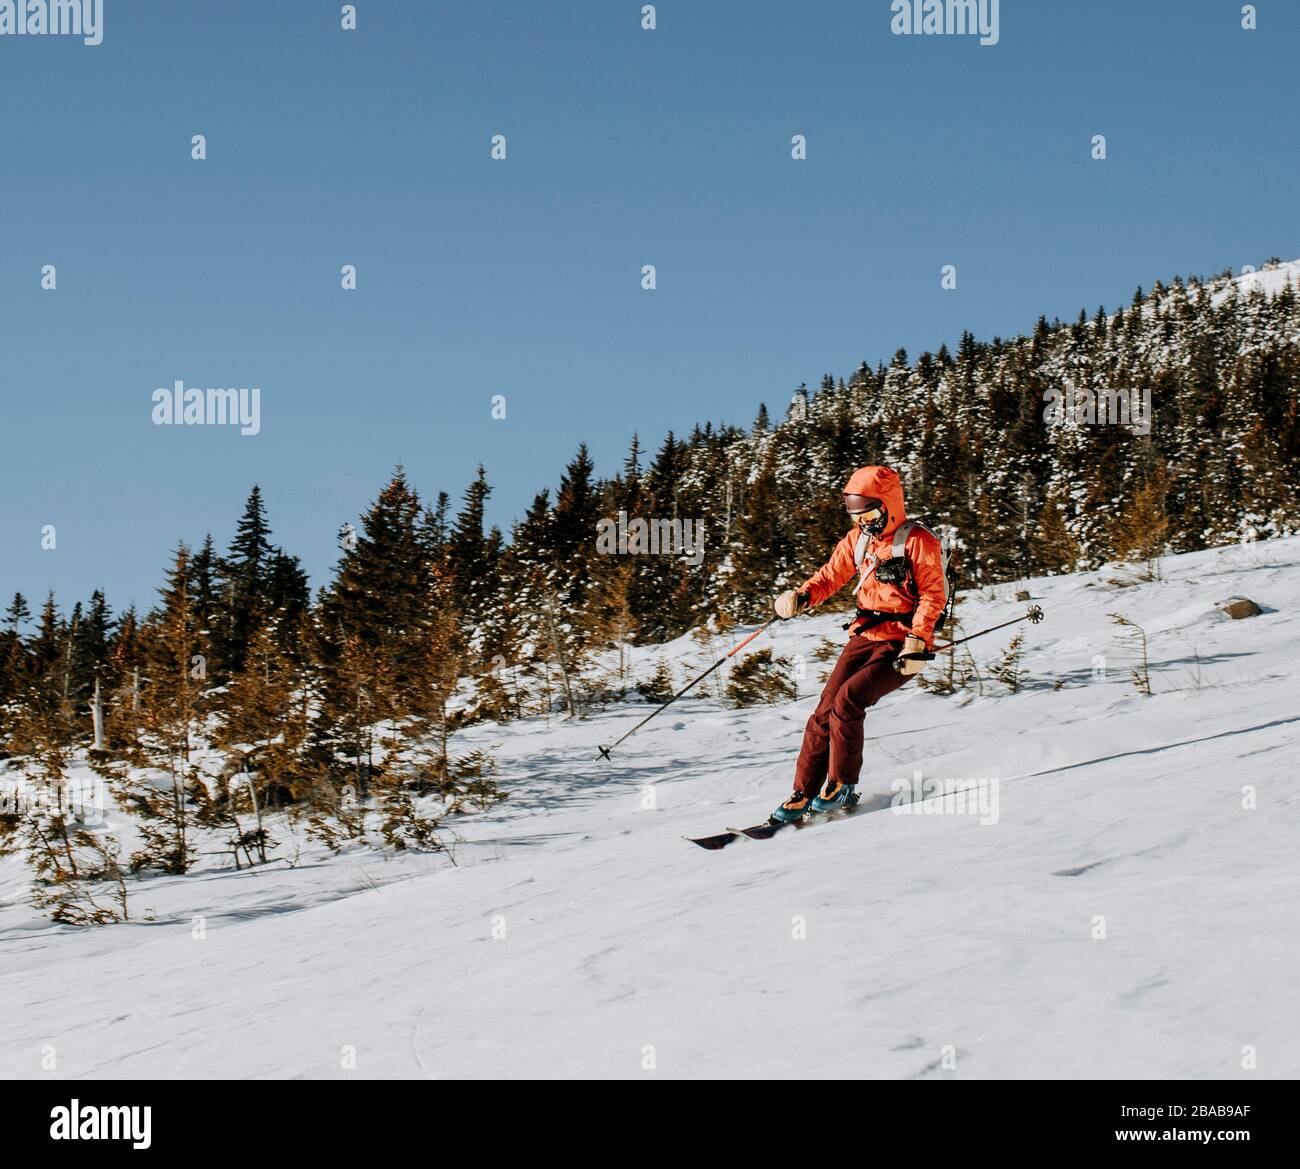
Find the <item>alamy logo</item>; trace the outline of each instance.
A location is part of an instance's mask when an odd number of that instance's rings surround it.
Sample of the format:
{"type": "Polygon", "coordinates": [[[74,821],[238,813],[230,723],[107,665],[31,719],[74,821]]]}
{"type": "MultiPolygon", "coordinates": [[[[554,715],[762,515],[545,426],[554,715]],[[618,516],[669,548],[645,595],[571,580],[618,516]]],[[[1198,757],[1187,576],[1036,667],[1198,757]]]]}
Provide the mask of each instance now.
{"type": "Polygon", "coordinates": [[[177,379],[171,389],[163,387],[156,389],[151,397],[154,404],[152,419],[155,425],[239,425],[241,435],[257,435],[260,430],[260,388],[185,388],[183,380],[177,379]]]}
{"type": "Polygon", "coordinates": [[[1093,425],[1128,425],[1136,435],[1147,436],[1152,432],[1151,390],[1149,385],[1140,388],[1130,387],[1103,389],[1087,387],[1049,387],[1044,393],[1043,422],[1049,425],[1065,425],[1071,422],[1076,426],[1093,425]]]}
{"type": "Polygon", "coordinates": [[[698,567],[704,556],[703,521],[697,520],[628,518],[626,511],[619,511],[617,519],[603,518],[597,521],[597,553],[603,555],[681,555],[693,567],[698,567]]]}
{"type": "Polygon", "coordinates": [[[9,817],[42,816],[59,816],[69,827],[89,829],[104,825],[108,807],[108,792],[103,778],[96,775],[90,778],[69,779],[60,782],[35,785],[22,778],[0,783],[0,816],[9,817]]]}
{"type": "Polygon", "coordinates": [[[999,0],[893,0],[891,30],[896,35],[979,35],[979,44],[989,46],[998,44],[1000,38],[999,23],[999,0]]]}
{"type": "Polygon", "coordinates": [[[52,1140],[130,1140],[134,1149],[147,1149],[151,1147],[151,1106],[105,1106],[83,1105],[74,1097],[68,1106],[57,1106],[51,1110],[50,1136],[52,1140]]]}
{"type": "Polygon", "coordinates": [[[921,770],[916,769],[911,779],[896,778],[891,784],[891,807],[897,814],[929,815],[950,814],[978,816],[981,826],[997,825],[999,818],[999,787],[997,779],[924,779],[921,770]]]}
{"type": "Polygon", "coordinates": [[[103,39],[103,0],[0,0],[0,36],[64,35],[83,37],[83,44],[91,46],[99,45],[103,39]]]}

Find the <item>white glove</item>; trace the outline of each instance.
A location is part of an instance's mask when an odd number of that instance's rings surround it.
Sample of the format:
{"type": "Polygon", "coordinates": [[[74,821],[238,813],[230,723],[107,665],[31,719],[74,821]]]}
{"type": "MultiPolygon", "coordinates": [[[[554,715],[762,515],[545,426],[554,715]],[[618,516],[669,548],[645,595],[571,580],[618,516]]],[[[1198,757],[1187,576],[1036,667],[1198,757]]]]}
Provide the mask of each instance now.
{"type": "Polygon", "coordinates": [[[895,669],[905,676],[909,677],[920,673],[925,667],[928,661],[934,657],[928,652],[924,640],[914,635],[908,635],[905,639],[899,657],[895,663],[895,669]],[[926,658],[910,656],[917,654],[929,654],[926,658]]]}
{"type": "Polygon", "coordinates": [[[790,590],[783,593],[774,599],[774,608],[777,615],[782,619],[790,619],[808,607],[808,594],[790,590]]]}

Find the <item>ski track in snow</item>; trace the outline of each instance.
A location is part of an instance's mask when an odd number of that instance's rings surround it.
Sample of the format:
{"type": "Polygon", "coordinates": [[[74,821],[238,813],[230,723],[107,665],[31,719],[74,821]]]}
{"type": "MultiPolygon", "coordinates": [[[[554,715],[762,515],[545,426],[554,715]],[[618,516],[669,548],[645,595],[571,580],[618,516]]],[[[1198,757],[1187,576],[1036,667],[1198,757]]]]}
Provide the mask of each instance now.
{"type": "MultiPolygon", "coordinates": [[[[868,713],[864,795],[885,794],[919,768],[927,779],[998,780],[998,823],[982,826],[977,816],[882,810],[710,854],[680,839],[762,819],[787,792],[801,732],[828,664],[809,659],[796,702],[736,712],[710,696],[683,700],[601,762],[595,754],[651,709],[629,701],[577,722],[556,718],[468,729],[458,742],[496,748],[509,802],[459,822],[458,868],[429,855],[389,858],[361,848],[332,859],[304,840],[298,864],[132,883],[132,924],[88,930],[54,926],[31,910],[19,861],[0,861],[0,1074],[9,1077],[898,1077],[1292,1077],[1300,1075],[1300,995],[1298,991],[1300,688],[1297,679],[1300,538],[1166,558],[1163,581],[1119,587],[1120,567],[971,592],[960,613],[969,632],[1018,614],[1015,589],[1027,587],[1048,618],[1025,631],[1028,684],[1015,696],[986,681],[984,697],[941,698],[908,686],[868,713]],[[1133,652],[1108,612],[1123,612],[1148,630],[1155,697],[1139,698],[1127,676],[1133,652]],[[1214,603],[1237,593],[1258,601],[1264,615],[1232,622],[1214,603]],[[1257,1048],[1258,1071],[1241,1068],[1244,1046],[1257,1048]],[[1255,787],[1258,808],[1242,808],[1244,785],[1255,787]]],[[[634,676],[646,679],[662,654],[681,683],[719,654],[686,639],[633,652],[634,676]]],[[[843,633],[830,613],[785,624],[757,643],[793,657],[843,633]]],[[[1016,628],[972,643],[981,664],[996,658],[1016,628]]]]}

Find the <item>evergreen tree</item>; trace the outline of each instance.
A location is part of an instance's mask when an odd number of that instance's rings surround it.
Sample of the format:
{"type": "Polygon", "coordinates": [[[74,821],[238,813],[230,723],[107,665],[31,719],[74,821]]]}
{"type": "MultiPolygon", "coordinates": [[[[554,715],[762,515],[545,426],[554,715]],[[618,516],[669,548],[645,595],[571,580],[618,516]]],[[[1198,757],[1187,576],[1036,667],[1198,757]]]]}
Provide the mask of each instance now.
{"type": "Polygon", "coordinates": [[[308,579],[298,557],[287,554],[278,547],[272,553],[270,569],[265,589],[267,622],[276,632],[278,649],[301,664],[300,639],[301,627],[306,620],[310,606],[310,589],[308,579]]]}
{"type": "Polygon", "coordinates": [[[272,570],[275,551],[270,542],[270,531],[260,487],[253,485],[228,552],[220,564],[224,620],[218,641],[220,670],[223,676],[233,675],[242,668],[245,653],[258,626],[269,614],[267,586],[272,570]]]}
{"type": "Polygon", "coordinates": [[[4,733],[4,706],[17,696],[26,684],[30,668],[28,653],[23,634],[23,628],[31,617],[26,600],[21,593],[15,593],[5,613],[3,621],[4,627],[0,631],[0,736],[4,733]]]}
{"type": "Polygon", "coordinates": [[[729,580],[728,597],[723,601],[724,611],[735,620],[748,621],[765,618],[773,595],[784,587],[797,583],[792,578],[792,546],[785,527],[785,511],[773,459],[768,456],[747,492],[746,508],[738,523],[738,536],[733,545],[733,567],[729,580]]]}
{"type": "Polygon", "coordinates": [[[41,685],[52,686],[57,684],[56,677],[63,649],[66,627],[59,613],[52,591],[47,597],[40,614],[37,633],[30,644],[30,662],[35,677],[41,685]]]}
{"type": "Polygon", "coordinates": [[[193,602],[199,637],[199,651],[211,663],[214,670],[223,664],[222,645],[220,637],[220,629],[222,614],[218,578],[221,567],[215,552],[213,540],[210,533],[190,559],[189,594],[193,602]]]}
{"type": "Polygon", "coordinates": [[[363,798],[377,763],[375,734],[378,723],[403,716],[411,699],[427,685],[427,647],[432,621],[430,552],[423,534],[423,511],[400,466],[365,516],[354,547],[345,550],[332,586],[321,602],[317,633],[322,690],[317,736],[330,770],[345,779],[350,775],[363,798]]]}
{"type": "Polygon", "coordinates": [[[594,466],[585,443],[580,445],[576,456],[567,466],[561,479],[549,529],[550,549],[553,569],[551,577],[556,599],[567,609],[581,610],[592,581],[596,551],[597,523],[601,516],[598,487],[594,479],[594,466]]]}
{"type": "Polygon", "coordinates": [[[481,651],[483,639],[474,637],[474,630],[494,612],[498,600],[499,582],[499,535],[493,536],[485,532],[485,505],[491,489],[487,482],[484,468],[480,465],[475,479],[466,490],[462,509],[456,518],[447,543],[448,561],[454,592],[451,597],[463,615],[469,640],[478,642],[481,651]]]}

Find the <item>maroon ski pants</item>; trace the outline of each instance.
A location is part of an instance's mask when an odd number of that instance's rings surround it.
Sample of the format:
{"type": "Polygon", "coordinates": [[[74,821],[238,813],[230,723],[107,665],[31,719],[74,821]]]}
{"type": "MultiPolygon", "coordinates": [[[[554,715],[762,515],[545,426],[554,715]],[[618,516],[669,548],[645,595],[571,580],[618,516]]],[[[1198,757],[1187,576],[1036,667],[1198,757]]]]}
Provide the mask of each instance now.
{"type": "Polygon", "coordinates": [[[795,789],[805,793],[816,794],[828,776],[841,783],[857,784],[863,760],[864,716],[867,709],[909,680],[892,667],[903,644],[899,641],[870,640],[854,634],[850,638],[829,677],[817,706],[807,722],[796,770],[795,789]]]}

